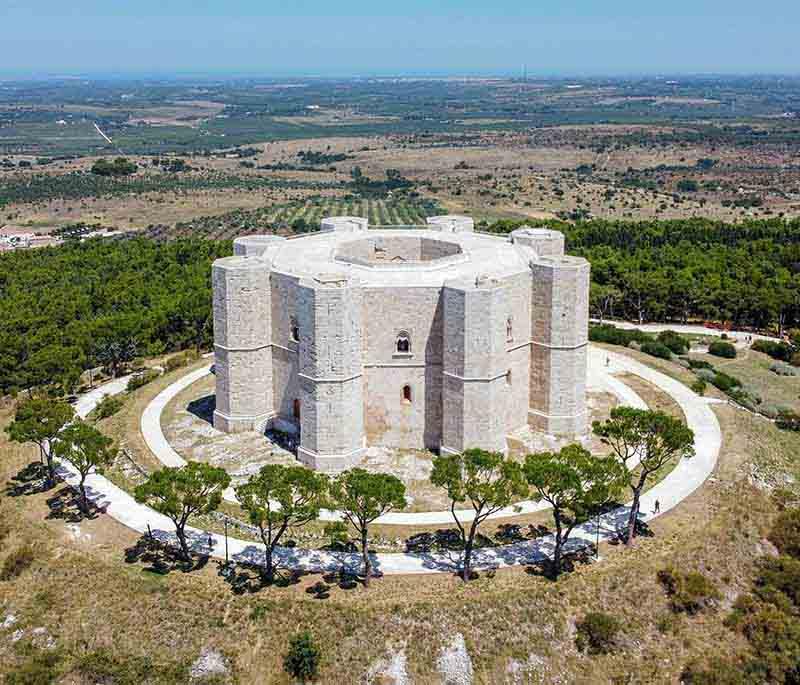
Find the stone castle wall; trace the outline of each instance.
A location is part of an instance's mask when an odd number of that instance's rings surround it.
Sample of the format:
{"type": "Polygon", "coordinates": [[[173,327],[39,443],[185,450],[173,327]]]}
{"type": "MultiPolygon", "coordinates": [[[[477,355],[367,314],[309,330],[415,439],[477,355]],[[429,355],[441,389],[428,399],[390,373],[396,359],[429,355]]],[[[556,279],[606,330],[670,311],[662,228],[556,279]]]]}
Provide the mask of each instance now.
{"type": "Polygon", "coordinates": [[[235,257],[216,261],[213,272],[217,397],[215,426],[226,431],[262,429],[265,425],[300,434],[299,459],[316,468],[333,473],[357,463],[368,444],[461,451],[472,446],[505,451],[507,434],[528,424],[539,430],[562,435],[583,435],[587,426],[585,391],[589,269],[586,261],[563,256],[563,235],[539,228],[516,231],[508,242],[496,237],[471,237],[499,246],[497,265],[489,258],[485,274],[459,276],[460,265],[453,265],[454,243],[463,244],[467,261],[472,222],[464,216],[430,221],[430,231],[405,235],[395,244],[387,231],[370,237],[363,222],[334,217],[324,222],[326,233],[289,241],[264,235],[235,240],[235,257]],[[280,249],[302,250],[343,232],[360,234],[340,247],[319,250],[329,256],[330,272],[291,273],[281,267],[280,249]],[[407,264],[376,283],[366,264],[336,264],[337,250],[348,251],[357,243],[365,261],[373,259],[376,245],[385,253],[425,263],[422,272],[407,264]],[[414,275],[445,269],[441,280],[414,275]],[[435,231],[456,234],[437,243],[435,231]],[[401,337],[409,349],[397,350],[401,337]]]}

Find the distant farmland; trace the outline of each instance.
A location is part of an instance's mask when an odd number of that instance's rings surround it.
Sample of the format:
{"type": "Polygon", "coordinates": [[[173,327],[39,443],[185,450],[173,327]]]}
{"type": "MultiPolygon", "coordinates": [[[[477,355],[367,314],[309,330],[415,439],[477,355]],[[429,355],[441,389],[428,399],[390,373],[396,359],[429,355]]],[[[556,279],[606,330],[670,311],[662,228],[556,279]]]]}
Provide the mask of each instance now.
{"type": "Polygon", "coordinates": [[[154,226],[148,233],[152,238],[168,240],[183,237],[202,237],[210,239],[226,239],[238,236],[263,232],[268,233],[299,233],[317,230],[321,219],[326,216],[343,215],[367,217],[371,225],[404,225],[425,223],[426,218],[444,211],[436,201],[418,198],[378,199],[354,197],[339,198],[327,197],[315,197],[308,200],[274,205],[253,210],[237,210],[220,215],[204,217],[177,224],[173,227],[165,226],[154,226]]]}

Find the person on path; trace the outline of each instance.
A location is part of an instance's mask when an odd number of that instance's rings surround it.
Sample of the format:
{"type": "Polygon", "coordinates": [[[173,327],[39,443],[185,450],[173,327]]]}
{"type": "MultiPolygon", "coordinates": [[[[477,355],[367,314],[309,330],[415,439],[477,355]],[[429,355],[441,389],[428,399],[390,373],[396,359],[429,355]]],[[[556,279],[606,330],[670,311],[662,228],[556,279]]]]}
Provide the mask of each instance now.
{"type": "Polygon", "coordinates": [[[660,514],[660,503],[658,499],[656,499],[654,505],[654,513],[658,514],[659,512],[660,514]]]}

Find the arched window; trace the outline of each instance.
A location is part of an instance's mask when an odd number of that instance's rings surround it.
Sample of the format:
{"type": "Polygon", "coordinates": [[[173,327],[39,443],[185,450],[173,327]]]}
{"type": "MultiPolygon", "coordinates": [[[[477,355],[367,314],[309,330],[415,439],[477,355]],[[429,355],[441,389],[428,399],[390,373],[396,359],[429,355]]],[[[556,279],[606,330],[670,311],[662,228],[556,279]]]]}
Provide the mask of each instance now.
{"type": "Polygon", "coordinates": [[[513,319],[509,316],[506,323],[506,336],[507,342],[513,342],[513,319]]]}
{"type": "Polygon", "coordinates": [[[293,316],[290,320],[290,324],[291,330],[290,332],[292,341],[296,342],[300,342],[299,327],[297,321],[293,316]]]}
{"type": "Polygon", "coordinates": [[[396,342],[396,352],[399,354],[410,354],[410,335],[406,332],[400,332],[397,337],[396,342]]]}
{"type": "Polygon", "coordinates": [[[412,390],[410,385],[404,385],[402,392],[402,399],[404,403],[410,404],[412,401],[412,390]]]}
{"type": "Polygon", "coordinates": [[[299,399],[294,399],[293,404],[293,417],[299,424],[300,418],[301,404],[299,399]]]}

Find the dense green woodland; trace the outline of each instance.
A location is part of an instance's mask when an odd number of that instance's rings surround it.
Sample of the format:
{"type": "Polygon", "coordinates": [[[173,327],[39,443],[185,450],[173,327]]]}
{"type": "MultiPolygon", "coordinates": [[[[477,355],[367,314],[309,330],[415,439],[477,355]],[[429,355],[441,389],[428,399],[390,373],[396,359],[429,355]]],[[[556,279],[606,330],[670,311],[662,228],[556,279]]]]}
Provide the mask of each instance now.
{"type": "Polygon", "coordinates": [[[209,345],[212,336],[210,266],[215,258],[232,253],[231,242],[188,240],[165,243],[136,239],[123,241],[95,240],[60,247],[11,252],[0,257],[0,393],[52,382],[68,387],[74,384],[80,370],[98,364],[113,366],[139,355],[150,355],[195,345],[209,345]]]}
{"type": "MultiPolygon", "coordinates": [[[[211,343],[210,263],[216,258],[231,253],[231,242],[190,239],[162,243],[140,238],[122,241],[102,240],[0,255],[0,394],[52,381],[65,389],[73,385],[81,369],[102,364],[115,370],[134,357],[211,343]]],[[[800,221],[774,220],[732,225],[704,220],[645,222],[611,222],[598,220],[576,224],[552,223],[567,234],[569,252],[586,256],[592,262],[592,314],[644,321],[704,319],[760,328],[800,327],[800,221]]],[[[491,232],[506,233],[522,223],[505,221],[487,226],[491,232]]]]}
{"type": "MultiPolygon", "coordinates": [[[[684,321],[695,319],[729,322],[735,326],[778,329],[796,326],[800,321],[800,220],[773,219],[731,224],[701,219],[640,222],[594,220],[575,224],[552,222],[552,226],[566,233],[569,253],[585,256],[592,263],[592,314],[597,317],[613,316],[638,321],[684,321]]],[[[506,233],[524,222],[502,221],[488,226],[489,231],[506,233]]]]}

